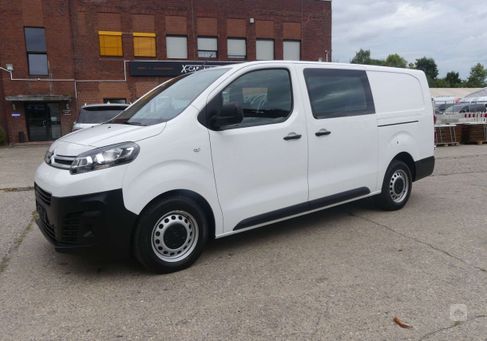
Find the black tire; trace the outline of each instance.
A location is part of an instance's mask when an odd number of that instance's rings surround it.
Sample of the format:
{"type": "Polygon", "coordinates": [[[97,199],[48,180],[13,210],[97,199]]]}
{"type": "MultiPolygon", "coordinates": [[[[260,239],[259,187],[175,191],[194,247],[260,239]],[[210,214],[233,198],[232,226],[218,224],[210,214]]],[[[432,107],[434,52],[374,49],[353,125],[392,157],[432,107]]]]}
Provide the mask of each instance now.
{"type": "Polygon", "coordinates": [[[139,219],[134,236],[134,253],[137,260],[150,271],[157,273],[168,273],[177,271],[187,268],[195,262],[201,253],[208,239],[209,226],[207,217],[204,211],[195,200],[182,196],[175,196],[156,201],[143,210],[139,219]]]}
{"type": "Polygon", "coordinates": [[[412,174],[407,164],[399,160],[393,160],[389,166],[384,177],[382,187],[382,191],[376,198],[376,204],[381,208],[388,211],[398,210],[405,206],[410,196],[412,188],[412,174]]]}

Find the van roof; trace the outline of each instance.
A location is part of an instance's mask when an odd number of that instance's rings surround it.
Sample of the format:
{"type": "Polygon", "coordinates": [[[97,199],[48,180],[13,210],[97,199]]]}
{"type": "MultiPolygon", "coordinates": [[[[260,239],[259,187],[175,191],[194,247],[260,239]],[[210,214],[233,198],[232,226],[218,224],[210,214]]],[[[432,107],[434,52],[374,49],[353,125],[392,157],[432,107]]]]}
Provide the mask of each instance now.
{"type": "Polygon", "coordinates": [[[389,72],[396,72],[414,74],[422,74],[423,71],[414,69],[400,68],[382,66],[368,65],[345,63],[319,62],[317,61],[299,61],[277,60],[270,60],[268,61],[254,61],[241,63],[237,63],[232,65],[219,66],[219,68],[228,68],[229,66],[235,69],[238,69],[254,65],[270,65],[274,64],[285,65],[291,65],[295,64],[300,65],[306,65],[321,66],[325,68],[335,68],[355,70],[363,70],[389,72]]]}

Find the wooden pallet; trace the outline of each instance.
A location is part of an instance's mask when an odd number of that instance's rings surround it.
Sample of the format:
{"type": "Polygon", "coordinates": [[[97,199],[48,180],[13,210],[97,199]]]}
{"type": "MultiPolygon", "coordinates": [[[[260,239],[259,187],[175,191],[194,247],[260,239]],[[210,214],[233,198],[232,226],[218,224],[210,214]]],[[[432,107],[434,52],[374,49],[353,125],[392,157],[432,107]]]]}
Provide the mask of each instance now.
{"type": "Polygon", "coordinates": [[[437,148],[438,147],[447,146],[457,146],[460,144],[457,142],[451,142],[447,143],[436,143],[437,148]]]}
{"type": "Polygon", "coordinates": [[[454,145],[458,144],[459,141],[457,136],[456,133],[458,129],[455,125],[444,125],[442,126],[435,126],[435,143],[437,146],[454,145]]]}
{"type": "Polygon", "coordinates": [[[481,144],[486,143],[487,139],[487,126],[484,124],[471,124],[465,126],[464,138],[464,142],[470,144],[481,144]]]}
{"type": "Polygon", "coordinates": [[[458,143],[462,143],[463,139],[464,139],[463,135],[464,127],[462,124],[457,124],[455,128],[455,132],[456,142],[458,143]]]}

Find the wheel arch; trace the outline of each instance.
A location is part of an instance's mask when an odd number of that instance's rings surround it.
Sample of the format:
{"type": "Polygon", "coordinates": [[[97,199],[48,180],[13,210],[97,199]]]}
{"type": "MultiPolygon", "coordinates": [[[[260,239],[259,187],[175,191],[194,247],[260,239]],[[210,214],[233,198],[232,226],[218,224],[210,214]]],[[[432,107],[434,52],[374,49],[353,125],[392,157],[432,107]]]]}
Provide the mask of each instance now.
{"type": "Polygon", "coordinates": [[[404,162],[409,168],[412,174],[412,181],[416,181],[416,167],[415,162],[413,158],[409,153],[405,152],[401,152],[394,157],[389,164],[390,165],[394,160],[398,160],[404,162]]]}
{"type": "Polygon", "coordinates": [[[203,196],[193,191],[184,189],[175,189],[160,194],[147,203],[139,214],[139,219],[146,209],[156,202],[160,200],[170,198],[170,197],[181,196],[195,200],[201,207],[205,212],[207,216],[209,227],[208,235],[210,239],[215,239],[215,216],[210,204],[208,202],[203,196]]]}

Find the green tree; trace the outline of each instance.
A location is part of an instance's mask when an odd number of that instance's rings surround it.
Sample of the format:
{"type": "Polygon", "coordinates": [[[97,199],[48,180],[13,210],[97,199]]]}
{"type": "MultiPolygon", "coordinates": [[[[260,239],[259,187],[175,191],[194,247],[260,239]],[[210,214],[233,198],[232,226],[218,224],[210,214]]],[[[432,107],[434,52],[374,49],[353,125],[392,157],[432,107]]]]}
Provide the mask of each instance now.
{"type": "Polygon", "coordinates": [[[471,68],[470,74],[468,78],[466,83],[467,87],[486,87],[487,85],[487,71],[483,65],[479,63],[477,64],[471,68]]]}
{"type": "Polygon", "coordinates": [[[450,85],[447,80],[443,78],[441,78],[434,80],[430,85],[431,87],[440,88],[449,88],[450,86],[450,85]]]}
{"type": "Polygon", "coordinates": [[[370,64],[371,58],[371,54],[370,50],[366,50],[360,49],[356,54],[351,61],[352,64],[370,64]]]}
{"type": "Polygon", "coordinates": [[[459,73],[454,71],[451,71],[446,74],[445,81],[446,82],[448,87],[455,88],[461,87],[463,84],[462,80],[460,78],[459,73]]]}
{"type": "Polygon", "coordinates": [[[428,80],[428,82],[430,86],[434,86],[435,84],[436,79],[438,75],[438,68],[436,63],[433,58],[421,57],[423,58],[416,59],[415,67],[416,69],[424,71],[428,80]]]}
{"type": "Polygon", "coordinates": [[[371,58],[371,54],[370,50],[366,50],[360,49],[356,54],[351,61],[351,63],[355,64],[374,65],[384,65],[384,61],[383,60],[373,59],[371,58]]]}
{"type": "Polygon", "coordinates": [[[390,54],[386,59],[384,63],[384,65],[392,67],[405,68],[407,67],[407,61],[399,55],[397,54],[390,54]]]}

